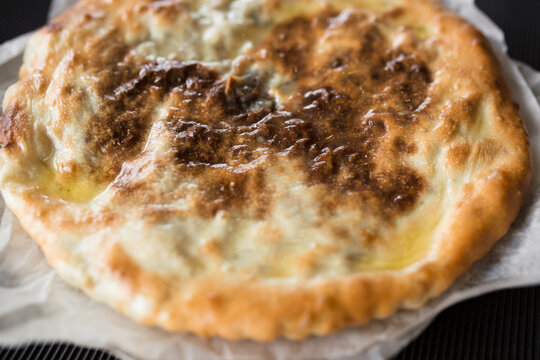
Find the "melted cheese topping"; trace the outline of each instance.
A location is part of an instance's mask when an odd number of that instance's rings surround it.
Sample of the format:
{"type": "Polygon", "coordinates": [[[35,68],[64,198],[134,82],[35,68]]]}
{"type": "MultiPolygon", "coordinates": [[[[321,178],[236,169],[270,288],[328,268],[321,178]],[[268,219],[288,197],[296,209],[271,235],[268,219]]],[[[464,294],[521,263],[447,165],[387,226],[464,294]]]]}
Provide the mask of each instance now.
{"type": "MultiPolygon", "coordinates": [[[[212,273],[238,274],[268,278],[325,277],[361,272],[404,269],[429,255],[433,234],[453,193],[475,176],[474,167],[459,174],[460,163],[477,159],[493,162],[499,146],[489,139],[489,126],[481,121],[484,97],[467,78],[450,79],[453,59],[439,52],[439,39],[433,37],[434,30],[420,25],[411,8],[401,7],[399,1],[234,1],[141,1],[139,6],[113,8],[110,13],[92,12],[92,6],[76,14],[77,32],[64,31],[61,19],[43,31],[51,33],[51,44],[32,44],[23,72],[35,74],[11,94],[32,89],[32,104],[9,104],[3,119],[18,119],[26,105],[35,114],[25,131],[34,134],[18,140],[15,127],[2,140],[7,149],[18,141],[21,161],[28,168],[3,167],[3,184],[34,190],[43,197],[69,203],[74,217],[80,212],[113,213],[115,223],[96,229],[122,245],[127,254],[145,269],[159,274],[190,277],[212,273]],[[58,47],[45,58],[40,58],[44,46],[58,47]],[[441,146],[440,137],[458,145],[449,148],[441,146]]],[[[95,246],[82,239],[80,248],[95,246]]]]}

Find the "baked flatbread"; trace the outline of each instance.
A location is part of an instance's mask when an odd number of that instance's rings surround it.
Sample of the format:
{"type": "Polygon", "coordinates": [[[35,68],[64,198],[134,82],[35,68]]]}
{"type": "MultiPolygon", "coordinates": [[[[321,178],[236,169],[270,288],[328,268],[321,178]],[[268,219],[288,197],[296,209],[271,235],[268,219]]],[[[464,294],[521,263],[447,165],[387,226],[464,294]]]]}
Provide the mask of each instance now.
{"type": "Polygon", "coordinates": [[[298,339],[389,316],[399,308],[417,308],[444,290],[503,235],[516,216],[532,175],[527,135],[486,39],[475,28],[434,2],[425,0],[191,0],[84,0],[35,34],[28,45],[19,80],[6,94],[0,126],[0,184],[4,198],[55,269],[69,283],[141,323],[208,336],[270,340],[279,336],[298,339]]]}

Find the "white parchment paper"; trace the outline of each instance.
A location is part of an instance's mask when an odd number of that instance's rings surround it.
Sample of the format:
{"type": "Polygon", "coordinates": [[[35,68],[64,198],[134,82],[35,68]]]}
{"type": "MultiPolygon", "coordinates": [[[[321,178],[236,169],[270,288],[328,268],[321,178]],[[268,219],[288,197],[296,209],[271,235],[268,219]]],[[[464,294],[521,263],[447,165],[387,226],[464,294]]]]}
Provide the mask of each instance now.
{"type": "MultiPolygon", "coordinates": [[[[37,246],[22,229],[17,220],[0,199],[0,211],[3,215],[0,226],[0,345],[13,345],[31,341],[70,341],[83,345],[105,348],[122,358],[145,359],[167,359],[172,358],[193,359],[383,359],[392,356],[418,335],[440,311],[459,301],[498,289],[540,283],[540,176],[535,174],[531,191],[518,219],[507,234],[486,257],[460,278],[447,292],[418,311],[401,311],[387,320],[371,322],[368,326],[342,331],[334,335],[297,342],[281,340],[266,344],[259,344],[251,341],[229,342],[219,339],[203,339],[190,335],[168,333],[159,329],[141,326],[102,305],[91,300],[81,292],[66,285],[48,265],[37,246]]],[[[540,98],[540,73],[507,57],[503,33],[482,13],[473,5],[472,0],[446,0],[446,4],[483,31],[488,37],[501,64],[515,100],[520,104],[521,113],[529,133],[534,154],[536,174],[540,171],[540,108],[538,102],[540,98]]],[[[29,38],[25,35],[0,46],[0,99],[8,86],[17,81],[18,69],[21,65],[23,48],[29,38]]],[[[52,0],[51,17],[56,16],[77,0],[52,0]]]]}

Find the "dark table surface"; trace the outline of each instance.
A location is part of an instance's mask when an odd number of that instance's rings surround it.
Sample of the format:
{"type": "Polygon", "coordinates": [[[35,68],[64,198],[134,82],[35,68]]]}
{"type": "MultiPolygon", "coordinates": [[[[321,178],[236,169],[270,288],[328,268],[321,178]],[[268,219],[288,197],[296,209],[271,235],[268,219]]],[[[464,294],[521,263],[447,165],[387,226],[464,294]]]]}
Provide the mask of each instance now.
{"type": "MultiPolygon", "coordinates": [[[[425,331],[395,358],[400,360],[413,359],[540,359],[540,286],[500,291],[485,295],[456,305],[441,313],[425,331]]],[[[504,30],[511,56],[523,61],[540,70],[540,0],[477,0],[477,4],[504,30]]],[[[28,31],[34,30],[45,23],[50,0],[0,0],[0,43],[28,31]]],[[[101,351],[59,342],[54,344],[32,344],[20,346],[16,348],[0,348],[0,359],[35,359],[90,360],[106,360],[114,358],[101,351]]]]}

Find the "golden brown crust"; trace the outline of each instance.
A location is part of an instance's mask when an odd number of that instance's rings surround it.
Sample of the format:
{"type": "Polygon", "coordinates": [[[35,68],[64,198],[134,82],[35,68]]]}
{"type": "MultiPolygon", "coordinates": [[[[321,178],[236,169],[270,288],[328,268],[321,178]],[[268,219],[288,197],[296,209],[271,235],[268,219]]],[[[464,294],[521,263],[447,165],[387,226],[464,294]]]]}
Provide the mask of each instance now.
{"type": "Polygon", "coordinates": [[[452,281],[489,250],[513,222],[530,182],[532,169],[527,137],[517,110],[485,38],[469,24],[430,1],[412,0],[374,2],[359,0],[337,1],[330,6],[317,1],[239,1],[201,10],[202,1],[161,2],[127,0],[114,2],[84,1],[38,32],[28,47],[20,81],[7,93],[0,125],[1,186],[6,202],[64,279],[94,297],[142,323],[209,336],[267,341],[279,336],[300,339],[312,334],[323,334],[391,315],[398,308],[416,308],[446,289],[452,281]],[[208,28],[189,15],[200,11],[217,17],[225,11],[239,21],[208,28]],[[202,51],[197,45],[202,37],[207,45],[202,51]],[[193,40],[188,33],[205,35],[193,40]]]}

